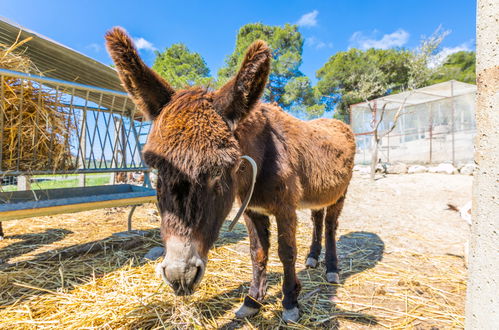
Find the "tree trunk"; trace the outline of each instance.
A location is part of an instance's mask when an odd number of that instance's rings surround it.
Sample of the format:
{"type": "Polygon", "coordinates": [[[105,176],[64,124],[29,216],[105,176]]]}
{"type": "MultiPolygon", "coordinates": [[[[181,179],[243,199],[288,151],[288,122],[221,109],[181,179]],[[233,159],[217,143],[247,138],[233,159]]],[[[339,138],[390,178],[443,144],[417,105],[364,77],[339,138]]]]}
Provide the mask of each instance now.
{"type": "Polygon", "coordinates": [[[375,178],[376,169],[378,162],[378,155],[379,141],[375,141],[377,140],[373,138],[374,143],[373,144],[372,154],[371,161],[371,170],[370,177],[373,182],[375,178]]]}

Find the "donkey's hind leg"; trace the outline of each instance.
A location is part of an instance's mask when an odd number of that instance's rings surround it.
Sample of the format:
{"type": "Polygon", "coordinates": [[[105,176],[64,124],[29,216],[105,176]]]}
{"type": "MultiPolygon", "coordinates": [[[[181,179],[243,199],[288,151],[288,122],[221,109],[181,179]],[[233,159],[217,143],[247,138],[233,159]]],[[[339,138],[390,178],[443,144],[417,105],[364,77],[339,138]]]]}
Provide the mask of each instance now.
{"type": "Polygon", "coordinates": [[[324,221],[325,209],[320,210],[312,210],[311,216],[313,224],[313,236],[309,254],[308,255],[305,264],[306,267],[313,268],[317,268],[318,262],[322,247],[321,243],[322,239],[322,234],[324,221]]]}
{"type": "Polygon", "coordinates": [[[326,250],[325,254],[326,272],[326,278],[328,282],[333,283],[340,284],[339,274],[338,261],[336,246],[336,232],[338,225],[338,218],[340,214],[344,204],[344,195],[334,204],[328,207],[325,219],[325,244],[326,250]]]}

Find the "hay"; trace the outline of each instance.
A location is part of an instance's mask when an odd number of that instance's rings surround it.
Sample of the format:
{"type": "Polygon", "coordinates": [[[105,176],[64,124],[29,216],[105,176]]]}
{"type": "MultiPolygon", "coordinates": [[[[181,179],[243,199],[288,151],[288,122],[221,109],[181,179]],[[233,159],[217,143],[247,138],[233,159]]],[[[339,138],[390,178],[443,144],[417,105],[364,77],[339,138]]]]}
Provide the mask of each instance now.
{"type": "MultiPolygon", "coordinates": [[[[123,230],[126,219],[126,211],[106,216],[104,211],[92,211],[69,216],[33,219],[29,225],[35,233],[41,231],[42,240],[51,242],[50,236],[59,238],[56,251],[40,249],[33,251],[28,259],[16,259],[18,265],[0,270],[0,328],[88,328],[111,329],[119,328],[230,329],[234,328],[253,329],[277,328],[285,325],[281,319],[281,303],[282,267],[277,255],[276,235],[273,235],[268,271],[269,288],[267,298],[260,314],[250,319],[241,321],[233,319],[233,311],[242,301],[247,292],[252,272],[248,250],[249,243],[244,225],[238,224],[234,233],[225,234],[227,224],[210,255],[207,272],[201,286],[192,297],[177,297],[154,276],[154,262],[144,263],[141,257],[152,247],[160,244],[157,219],[154,223],[149,215],[154,205],[138,208],[135,227],[152,230],[153,236],[139,238],[139,244],[130,244],[126,239],[109,236],[111,232],[123,230]],[[107,248],[95,250],[84,248],[96,243],[107,248]],[[48,227],[66,228],[51,232],[41,229],[48,227]],[[67,251],[85,251],[81,256],[67,251]],[[75,233],[60,232],[70,229],[75,233]],[[88,236],[82,242],[82,233],[88,236]],[[103,227],[102,231],[95,230],[99,226],[103,227]]],[[[300,212],[297,272],[304,288],[299,299],[302,313],[300,324],[287,325],[292,329],[331,328],[339,326],[349,329],[370,327],[377,328],[437,327],[444,328],[461,328],[464,322],[465,271],[461,259],[450,256],[425,255],[406,250],[393,252],[385,251],[383,243],[368,233],[340,230],[339,247],[343,282],[341,286],[325,283],[323,262],[318,269],[309,270],[302,266],[310,242],[311,230],[307,212],[300,212]]],[[[8,248],[3,240],[0,244],[0,252],[8,248]]],[[[35,241],[26,240],[26,247],[33,245],[35,241]]],[[[18,232],[29,232],[28,226],[18,232]]]]}
{"type": "MultiPolygon", "coordinates": [[[[0,119],[3,123],[2,140],[2,155],[1,170],[6,171],[18,170],[28,172],[32,171],[59,170],[70,170],[74,168],[70,147],[70,138],[75,130],[74,121],[69,110],[61,104],[62,90],[57,91],[42,86],[38,83],[28,80],[9,77],[5,77],[0,86],[3,96],[0,100],[0,107],[2,111],[0,119]]],[[[17,41],[11,46],[0,44],[0,68],[27,73],[41,74],[32,62],[23,54],[15,51],[23,44],[29,42],[30,38],[21,41],[17,41]]]]}

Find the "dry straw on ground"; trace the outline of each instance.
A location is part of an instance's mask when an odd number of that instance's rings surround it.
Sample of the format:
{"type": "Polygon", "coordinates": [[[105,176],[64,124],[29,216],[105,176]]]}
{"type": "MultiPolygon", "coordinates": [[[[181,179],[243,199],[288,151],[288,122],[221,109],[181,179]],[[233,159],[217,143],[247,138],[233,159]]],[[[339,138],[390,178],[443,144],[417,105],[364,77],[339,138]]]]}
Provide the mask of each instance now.
{"type": "MultiPolygon", "coordinates": [[[[1,135],[2,147],[0,151],[2,155],[1,166],[2,170],[13,171],[18,169],[22,171],[57,170],[71,170],[73,166],[69,140],[74,132],[74,121],[68,109],[61,104],[62,91],[58,91],[42,86],[38,83],[28,80],[4,76],[0,88],[0,123],[3,128],[1,135]]],[[[0,44],[0,68],[26,73],[41,74],[28,57],[16,51],[24,44],[29,44],[30,38],[9,45],[0,44]]]]}
{"type": "MultiPolygon", "coordinates": [[[[277,256],[275,236],[273,235],[268,273],[269,289],[265,304],[260,314],[248,320],[234,320],[233,311],[241,302],[248,288],[252,272],[248,250],[249,244],[244,225],[238,224],[233,234],[223,231],[210,255],[207,273],[198,291],[191,297],[177,297],[154,276],[154,262],[143,262],[142,257],[151,247],[160,245],[157,219],[152,216],[154,205],[138,208],[135,225],[147,231],[147,236],[130,240],[114,237],[110,233],[124,230],[127,212],[123,209],[108,211],[101,210],[57,217],[33,219],[30,223],[18,221],[12,230],[34,233],[11,236],[9,245],[0,241],[0,256],[5,262],[0,271],[0,328],[46,328],[153,329],[157,328],[192,329],[219,328],[270,329],[285,325],[281,319],[280,289],[282,282],[282,266],[277,256]]],[[[337,326],[347,329],[371,327],[378,328],[459,328],[463,326],[464,270],[461,259],[453,256],[435,256],[407,251],[386,251],[385,244],[377,235],[369,232],[341,230],[338,236],[342,282],[339,286],[325,283],[323,263],[316,270],[304,269],[303,262],[311,239],[311,229],[308,212],[300,212],[297,271],[303,287],[299,300],[302,313],[300,324],[287,325],[291,328],[333,328],[337,326]]]]}

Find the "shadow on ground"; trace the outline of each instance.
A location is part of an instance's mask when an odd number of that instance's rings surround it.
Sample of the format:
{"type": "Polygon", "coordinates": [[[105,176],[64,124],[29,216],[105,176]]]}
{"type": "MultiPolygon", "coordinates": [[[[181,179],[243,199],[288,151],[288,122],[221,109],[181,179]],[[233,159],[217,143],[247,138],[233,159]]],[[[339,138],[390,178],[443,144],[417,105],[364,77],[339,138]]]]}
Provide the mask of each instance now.
{"type": "MultiPolygon", "coordinates": [[[[50,250],[40,253],[25,261],[13,262],[7,262],[15,257],[20,257],[45,245],[59,241],[72,232],[64,229],[49,229],[43,232],[28,234],[7,236],[5,241],[21,239],[0,249],[0,255],[4,262],[0,264],[0,309],[33,297],[43,295],[50,291],[56,291],[61,288],[70,290],[77,286],[88,282],[94,277],[101,277],[125,265],[130,265],[130,259],[134,267],[144,264],[143,256],[153,247],[162,245],[160,237],[159,229],[139,230],[139,234],[128,236],[112,235],[103,239],[50,250]],[[61,272],[65,273],[62,281],[61,272]]],[[[217,246],[235,243],[247,237],[245,225],[237,224],[232,233],[222,233],[220,239],[216,242],[217,246]]],[[[225,222],[224,227],[228,226],[229,221],[225,222]]]]}
{"type": "MultiPolygon", "coordinates": [[[[340,309],[334,305],[338,286],[326,283],[325,278],[325,268],[323,259],[317,269],[305,269],[299,272],[298,276],[301,280],[303,286],[299,300],[302,319],[307,319],[306,325],[319,328],[336,329],[339,325],[338,320],[343,318],[365,325],[377,325],[377,319],[372,315],[340,309]],[[311,303],[317,295],[320,295],[320,302],[311,303]],[[321,310],[318,314],[317,309],[321,310]]],[[[385,245],[377,234],[366,232],[353,232],[339,237],[338,244],[341,272],[341,285],[351,276],[374,267],[382,258],[385,245]]],[[[241,301],[248,290],[250,282],[246,281],[233,289],[221,292],[207,299],[194,302],[193,305],[198,308],[200,314],[207,319],[218,319],[234,308],[234,301],[241,301]]],[[[149,315],[159,315],[161,319],[171,321],[172,314],[174,309],[171,301],[156,302],[140,307],[135,315],[143,314],[148,316],[143,318],[139,316],[134,323],[129,326],[133,328],[149,328],[157,326],[158,319],[149,315]]],[[[282,323],[280,312],[272,314],[272,319],[265,319],[260,313],[250,320],[251,324],[259,328],[273,328],[282,323]]],[[[245,320],[232,319],[224,324],[216,325],[222,329],[238,329],[248,324],[245,320]]],[[[269,287],[281,284],[282,273],[270,272],[267,274],[269,287]]],[[[280,293],[276,295],[267,295],[264,304],[272,304],[280,301],[282,297],[280,293]]]]}

